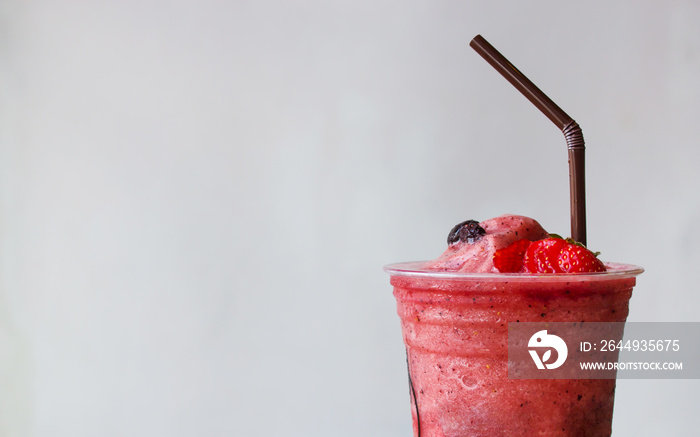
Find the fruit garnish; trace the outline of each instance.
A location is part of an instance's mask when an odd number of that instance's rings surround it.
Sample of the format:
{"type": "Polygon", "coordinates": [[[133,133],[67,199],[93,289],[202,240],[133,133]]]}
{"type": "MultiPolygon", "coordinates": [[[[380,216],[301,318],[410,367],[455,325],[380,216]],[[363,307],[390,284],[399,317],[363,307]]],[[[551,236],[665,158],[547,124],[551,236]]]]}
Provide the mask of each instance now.
{"type": "Polygon", "coordinates": [[[606,270],[604,264],[597,258],[597,254],[593,253],[581,244],[571,239],[554,238],[550,237],[533,243],[526,250],[523,264],[525,272],[538,273],[570,273],[601,272],[606,270]]]}
{"type": "Polygon", "coordinates": [[[563,270],[559,267],[558,260],[559,254],[566,244],[565,240],[558,238],[553,238],[549,237],[532,243],[525,252],[523,263],[525,272],[538,273],[563,273],[563,270]]]}
{"type": "Polygon", "coordinates": [[[458,241],[472,243],[479,240],[479,239],[486,234],[485,229],[481,227],[477,221],[473,220],[468,220],[454,226],[447,237],[448,246],[454,244],[458,241]]]}
{"type": "Polygon", "coordinates": [[[495,267],[502,273],[514,273],[521,272],[523,268],[523,263],[525,252],[532,243],[530,240],[522,239],[512,243],[506,247],[498,250],[494,253],[493,262],[495,267]]]}
{"type": "Polygon", "coordinates": [[[596,256],[596,254],[579,244],[572,244],[567,242],[567,245],[562,249],[558,259],[559,268],[565,273],[596,272],[606,271],[604,264],[596,256]]]}
{"type": "Polygon", "coordinates": [[[528,273],[569,273],[602,272],[606,270],[605,266],[597,257],[597,253],[593,253],[581,244],[571,239],[563,239],[558,236],[554,237],[550,234],[549,238],[531,242],[525,239],[516,241],[508,246],[495,252],[493,260],[495,268],[504,273],[523,272],[528,273]]]}

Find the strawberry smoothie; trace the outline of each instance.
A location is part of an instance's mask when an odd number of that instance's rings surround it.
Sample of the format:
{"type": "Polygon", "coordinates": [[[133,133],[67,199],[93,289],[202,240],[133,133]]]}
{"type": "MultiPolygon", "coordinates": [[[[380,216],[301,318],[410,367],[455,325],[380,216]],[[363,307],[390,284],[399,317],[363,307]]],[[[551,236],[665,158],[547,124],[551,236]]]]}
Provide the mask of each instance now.
{"type": "Polygon", "coordinates": [[[483,222],[467,221],[455,227],[448,238],[449,247],[443,255],[431,262],[405,263],[387,266],[386,271],[390,274],[408,356],[414,436],[448,437],[467,436],[605,436],[611,433],[615,379],[508,379],[508,322],[624,322],[628,314],[628,304],[636,278],[642,270],[634,266],[607,263],[605,272],[594,271],[575,274],[528,273],[545,265],[564,265],[559,260],[563,252],[569,264],[591,269],[590,251],[574,256],[563,239],[556,244],[556,253],[542,249],[542,242],[550,237],[535,220],[519,216],[504,216],[483,222]],[[508,266],[519,269],[516,273],[501,273],[492,260],[504,254],[508,266]],[[509,254],[515,246],[533,251],[530,259],[525,259],[525,249],[509,254]]]}

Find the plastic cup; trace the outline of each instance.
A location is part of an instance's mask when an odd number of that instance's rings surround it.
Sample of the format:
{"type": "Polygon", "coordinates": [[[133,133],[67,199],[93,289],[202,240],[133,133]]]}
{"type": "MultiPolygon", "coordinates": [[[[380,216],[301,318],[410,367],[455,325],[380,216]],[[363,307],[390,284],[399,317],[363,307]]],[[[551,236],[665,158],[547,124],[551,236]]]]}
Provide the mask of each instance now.
{"type": "Polygon", "coordinates": [[[422,262],[390,264],[384,268],[390,274],[407,351],[414,437],[499,436],[604,436],[611,434],[615,385],[615,379],[508,379],[508,322],[626,322],[628,305],[637,276],[644,270],[635,266],[607,263],[608,272],[570,275],[476,274],[420,270],[422,262]]]}

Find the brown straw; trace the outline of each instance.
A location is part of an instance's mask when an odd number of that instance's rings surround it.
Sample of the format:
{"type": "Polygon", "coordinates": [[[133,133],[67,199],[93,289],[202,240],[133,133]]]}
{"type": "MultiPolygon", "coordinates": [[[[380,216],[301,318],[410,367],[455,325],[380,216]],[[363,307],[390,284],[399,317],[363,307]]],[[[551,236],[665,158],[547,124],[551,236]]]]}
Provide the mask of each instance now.
{"type": "Polygon", "coordinates": [[[489,43],[479,34],[471,41],[470,46],[478,53],[555,124],[563,131],[568,148],[570,189],[571,225],[571,234],[573,239],[585,245],[586,241],[585,174],[585,150],[584,141],[581,129],[576,122],[548,97],[489,43]]]}

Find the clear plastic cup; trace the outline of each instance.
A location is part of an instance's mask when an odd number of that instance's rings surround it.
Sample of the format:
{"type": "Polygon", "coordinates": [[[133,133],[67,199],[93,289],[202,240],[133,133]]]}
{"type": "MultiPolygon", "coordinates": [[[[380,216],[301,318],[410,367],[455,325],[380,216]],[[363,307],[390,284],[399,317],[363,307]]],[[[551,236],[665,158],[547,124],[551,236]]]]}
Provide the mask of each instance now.
{"type": "Polygon", "coordinates": [[[390,264],[384,268],[390,274],[406,347],[410,381],[414,436],[430,437],[483,436],[605,436],[611,434],[615,379],[508,379],[508,322],[626,322],[628,305],[636,279],[643,269],[630,265],[607,263],[608,272],[570,275],[500,274],[441,272],[421,270],[422,262],[390,264]]]}

